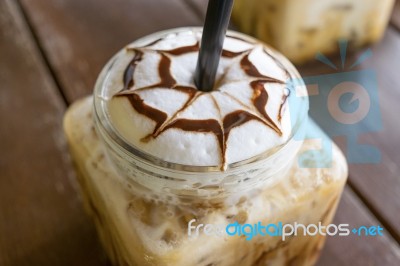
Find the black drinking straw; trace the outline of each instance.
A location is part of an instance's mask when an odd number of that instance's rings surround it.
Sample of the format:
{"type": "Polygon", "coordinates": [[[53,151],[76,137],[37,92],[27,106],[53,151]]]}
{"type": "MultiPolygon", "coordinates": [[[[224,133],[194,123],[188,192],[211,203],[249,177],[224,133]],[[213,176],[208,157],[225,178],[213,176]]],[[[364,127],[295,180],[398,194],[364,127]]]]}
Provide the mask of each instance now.
{"type": "Polygon", "coordinates": [[[231,13],[233,4],[233,0],[209,0],[206,17],[203,30],[200,50],[195,73],[194,81],[198,89],[202,91],[209,91],[213,90],[217,70],[222,51],[223,44],[231,13]]]}

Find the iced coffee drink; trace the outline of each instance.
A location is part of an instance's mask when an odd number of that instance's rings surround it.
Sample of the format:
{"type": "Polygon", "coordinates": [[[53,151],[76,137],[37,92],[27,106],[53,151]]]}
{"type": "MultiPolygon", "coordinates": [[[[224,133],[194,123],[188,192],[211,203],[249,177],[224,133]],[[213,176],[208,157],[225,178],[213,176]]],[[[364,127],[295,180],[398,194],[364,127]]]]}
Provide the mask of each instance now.
{"type": "Polygon", "coordinates": [[[293,62],[301,63],[314,58],[318,52],[326,54],[338,52],[338,40],[348,40],[350,48],[358,48],[376,42],[381,38],[389,20],[394,0],[268,0],[236,0],[232,16],[236,25],[242,31],[256,37],[278,49],[293,62]]]}
{"type": "Polygon", "coordinates": [[[101,240],[114,265],[199,265],[203,266],[244,265],[313,265],[324,243],[324,234],[309,235],[302,232],[283,234],[254,233],[252,225],[270,224],[281,225],[298,223],[327,225],[331,222],[347,176],[346,162],[337,147],[333,146],[332,156],[309,157],[310,162],[330,160],[330,168],[308,168],[300,164],[298,158],[304,151],[319,149],[318,142],[303,141],[310,130],[315,134],[321,130],[307,118],[308,104],[307,97],[298,97],[295,89],[287,84],[289,80],[301,81],[299,74],[285,58],[264,44],[243,34],[228,32],[226,37],[214,87],[210,93],[197,90],[193,80],[201,37],[201,28],[184,28],[157,33],[133,42],[111,59],[99,76],[93,97],[80,100],[71,107],[65,117],[65,130],[76,166],[86,208],[94,220],[101,240]]]}

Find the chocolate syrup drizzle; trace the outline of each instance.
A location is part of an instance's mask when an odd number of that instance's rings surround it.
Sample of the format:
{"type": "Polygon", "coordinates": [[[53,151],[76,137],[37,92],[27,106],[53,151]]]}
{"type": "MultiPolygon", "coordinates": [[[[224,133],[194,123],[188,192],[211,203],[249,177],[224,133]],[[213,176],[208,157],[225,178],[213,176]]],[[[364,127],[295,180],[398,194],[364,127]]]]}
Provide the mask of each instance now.
{"type": "MultiPolygon", "coordinates": [[[[262,117],[262,118],[244,110],[237,110],[228,114],[220,121],[213,119],[197,120],[180,118],[176,118],[177,114],[181,112],[185,109],[199,96],[208,92],[203,92],[198,90],[194,87],[178,85],[171,73],[171,56],[179,56],[185,54],[199,51],[199,41],[193,45],[181,47],[170,50],[150,50],[159,54],[161,58],[158,67],[158,73],[161,79],[158,83],[148,86],[135,89],[134,74],[137,65],[143,58],[146,51],[146,47],[151,46],[163,39],[159,39],[140,48],[127,48],[128,51],[134,51],[134,56],[124,72],[123,79],[124,84],[123,89],[114,97],[126,97],[134,109],[139,113],[154,121],[156,125],[152,133],[142,138],[142,141],[146,142],[158,136],[169,129],[173,128],[180,129],[184,131],[195,132],[213,133],[216,137],[218,141],[222,156],[222,169],[226,168],[225,156],[227,141],[231,130],[252,120],[258,121],[268,126],[281,136],[282,132],[278,125],[270,118],[266,111],[266,106],[268,99],[268,94],[264,86],[269,83],[274,83],[285,84],[283,81],[261,74],[248,58],[251,50],[239,52],[234,52],[226,50],[222,50],[222,57],[233,58],[244,55],[240,61],[241,67],[246,74],[255,79],[250,82],[250,86],[253,90],[253,95],[252,99],[254,107],[262,117]],[[188,95],[188,99],[178,111],[169,119],[167,114],[160,110],[147,105],[137,92],[156,88],[166,88],[180,91],[188,95]]],[[[288,96],[284,94],[277,118],[280,124],[282,109],[288,96]]],[[[217,109],[219,109],[216,101],[214,99],[217,109]]]]}

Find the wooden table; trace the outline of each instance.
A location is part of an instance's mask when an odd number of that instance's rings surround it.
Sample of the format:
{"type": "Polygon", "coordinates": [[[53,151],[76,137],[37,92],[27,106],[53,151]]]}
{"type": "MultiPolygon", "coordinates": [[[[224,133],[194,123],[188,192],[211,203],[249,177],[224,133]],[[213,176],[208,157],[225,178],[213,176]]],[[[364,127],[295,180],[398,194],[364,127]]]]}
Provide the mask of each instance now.
{"type": "MultiPolygon", "coordinates": [[[[187,1],[171,0],[167,1],[145,0],[84,0],[1,0],[0,5],[0,201],[0,265],[30,266],[79,265],[109,265],[98,241],[92,224],[84,212],[77,191],[75,177],[62,129],[62,119],[64,111],[71,102],[92,92],[94,82],[101,68],[114,53],[129,42],[152,32],[173,27],[202,24],[206,1],[197,0],[187,1]]],[[[400,265],[400,143],[398,135],[400,131],[399,119],[400,109],[400,3],[398,2],[390,25],[382,42],[372,48],[375,55],[362,64],[362,68],[372,68],[378,75],[380,107],[383,119],[383,130],[362,135],[361,140],[379,147],[382,155],[381,163],[369,165],[350,165],[350,177],[334,222],[353,225],[380,225],[384,227],[384,237],[329,237],[318,265],[400,265]]],[[[331,70],[311,65],[300,69],[303,74],[327,73],[331,70]]]]}

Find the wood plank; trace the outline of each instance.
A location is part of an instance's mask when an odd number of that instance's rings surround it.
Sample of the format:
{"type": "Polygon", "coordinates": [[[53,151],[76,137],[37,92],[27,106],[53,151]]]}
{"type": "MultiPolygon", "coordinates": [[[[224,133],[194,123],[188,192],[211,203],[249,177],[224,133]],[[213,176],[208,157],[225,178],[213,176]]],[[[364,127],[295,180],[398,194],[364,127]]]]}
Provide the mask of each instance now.
{"type": "Polygon", "coordinates": [[[198,0],[189,0],[187,1],[190,6],[200,18],[205,18],[206,11],[207,9],[207,5],[208,1],[198,0]]]}
{"type": "MultiPolygon", "coordinates": [[[[377,265],[400,265],[400,250],[397,245],[388,232],[384,230],[382,236],[357,236],[351,233],[349,236],[329,237],[320,259],[317,265],[324,266],[351,265],[354,266],[377,265]]],[[[338,212],[334,220],[334,224],[349,224],[351,229],[363,226],[376,226],[380,224],[365,208],[363,204],[349,188],[346,188],[338,208],[338,212]]]]}
{"type": "Polygon", "coordinates": [[[396,3],[395,3],[392,15],[391,20],[392,25],[394,25],[400,33],[400,0],[396,0],[396,3]]]}
{"type": "MultiPolygon", "coordinates": [[[[371,69],[375,71],[378,79],[379,100],[379,104],[383,123],[383,129],[379,132],[372,132],[368,133],[368,126],[364,122],[359,126],[364,128],[365,134],[360,135],[360,141],[364,143],[372,145],[378,148],[382,154],[382,158],[381,163],[377,164],[359,165],[354,164],[350,165],[350,182],[358,192],[362,198],[373,211],[390,229],[398,241],[400,241],[400,221],[399,217],[400,207],[400,201],[395,200],[396,195],[400,195],[400,179],[398,173],[400,173],[400,156],[398,152],[400,149],[400,143],[398,140],[399,125],[395,123],[397,115],[400,111],[400,107],[398,103],[400,99],[400,77],[398,73],[400,58],[400,34],[393,27],[389,27],[382,41],[372,47],[373,56],[356,69],[371,69]]],[[[310,62],[308,65],[298,67],[303,76],[312,76],[322,74],[330,74],[338,72],[318,62],[310,62]]],[[[392,17],[392,23],[396,25],[400,30],[400,0],[397,0],[392,17]]],[[[205,1],[199,0],[191,0],[191,5],[194,6],[198,13],[205,14],[206,9],[206,5],[205,1]]],[[[349,56],[348,62],[353,63],[361,53],[356,53],[349,56]]],[[[335,64],[339,66],[340,59],[337,57],[331,59],[335,64]]],[[[318,122],[322,122],[324,117],[313,116],[318,122]]],[[[347,145],[342,142],[340,146],[345,150],[347,145]]]]}
{"type": "Polygon", "coordinates": [[[104,265],[106,260],[99,245],[92,225],[82,209],[81,203],[71,182],[74,177],[61,127],[62,118],[65,106],[58,93],[52,80],[41,59],[14,0],[0,1],[0,82],[2,87],[0,91],[0,137],[1,141],[0,160],[0,265],[20,266],[29,265],[104,265]]]}
{"type": "MultiPolygon", "coordinates": [[[[93,83],[101,67],[111,55],[126,43],[138,37],[154,31],[180,25],[201,25],[200,15],[195,18],[194,14],[186,11],[185,6],[177,1],[171,1],[177,8],[168,8],[166,4],[159,2],[157,8],[152,7],[155,1],[120,1],[116,8],[106,1],[97,1],[93,6],[94,0],[86,1],[41,1],[31,1],[21,0],[33,23],[44,48],[69,100],[70,101],[90,92],[93,83]],[[107,32],[113,32],[113,38],[108,37],[107,32]],[[140,25],[143,27],[135,27],[131,25],[140,25]],[[97,43],[94,50],[93,43],[97,43]]],[[[354,212],[354,204],[349,203],[359,201],[346,190],[344,195],[351,201],[344,201],[337,217],[346,217],[346,222],[361,221],[367,216],[369,221],[374,221],[372,215],[362,210],[354,212]]],[[[365,256],[364,251],[369,249],[370,243],[365,241],[353,241],[351,246],[355,249],[357,256],[349,256],[342,259],[345,265],[357,264],[356,257],[365,256]]],[[[335,244],[330,244],[331,238],[321,261],[337,260],[333,257],[344,250],[340,248],[347,239],[337,238],[335,244]]],[[[371,244],[372,246],[380,244],[390,250],[395,250],[391,240],[379,240],[378,244],[371,244]]],[[[204,6],[205,1],[195,0],[204,6]]],[[[356,208],[365,208],[359,203],[356,208]]],[[[381,254],[374,254],[378,260],[381,254]]],[[[392,251],[390,258],[396,257],[392,251]]],[[[202,14],[197,11],[193,13],[202,14]]],[[[387,195],[381,193],[382,197],[387,195]]]]}
{"type": "Polygon", "coordinates": [[[106,0],[43,0],[31,1],[21,0],[21,4],[27,10],[28,16],[34,25],[41,43],[49,57],[50,63],[63,89],[69,103],[80,97],[91,93],[97,76],[104,65],[117,51],[130,42],[140,37],[156,31],[177,27],[199,25],[199,21],[193,13],[187,9],[187,5],[183,1],[177,0],[164,1],[150,0],[133,1],[129,0],[110,1],[106,0]]]}
{"type": "MultiPolygon", "coordinates": [[[[359,142],[371,145],[377,148],[380,152],[382,157],[380,163],[376,164],[350,164],[350,182],[354,188],[372,211],[387,227],[398,241],[400,241],[400,221],[399,217],[400,207],[400,202],[396,198],[400,193],[400,180],[399,176],[400,168],[400,156],[398,152],[400,149],[400,143],[398,140],[399,124],[394,121],[398,121],[398,113],[400,113],[400,107],[398,103],[400,100],[400,77],[398,73],[400,58],[400,36],[396,30],[391,27],[389,27],[382,41],[372,47],[373,55],[356,69],[371,69],[376,74],[378,83],[378,99],[371,99],[374,103],[378,105],[381,113],[382,129],[377,132],[368,132],[371,127],[371,121],[362,121],[358,127],[361,131],[359,142]]],[[[300,68],[300,72],[306,77],[321,74],[338,72],[327,67],[320,63],[314,63],[300,68]]],[[[314,119],[322,125],[324,121],[324,117],[317,112],[314,112],[314,119]]],[[[353,63],[358,56],[360,53],[351,55],[347,62],[353,63]]],[[[342,139],[339,143],[343,150],[347,149],[346,139],[342,139]]],[[[334,62],[338,64],[340,60],[336,59],[334,62]]],[[[344,72],[349,71],[346,68],[344,72]]]]}
{"type": "Polygon", "coordinates": [[[364,69],[373,69],[376,73],[378,80],[378,86],[380,109],[382,117],[383,127],[381,131],[376,133],[369,133],[364,135],[361,140],[377,147],[382,154],[382,158],[381,163],[373,165],[352,165],[350,169],[352,183],[362,194],[369,206],[388,223],[397,240],[400,241],[400,221],[399,217],[400,209],[400,201],[397,200],[400,193],[400,156],[399,152],[400,148],[400,143],[398,140],[398,132],[400,132],[400,126],[397,122],[400,111],[400,78],[399,74],[400,50],[400,36],[396,30],[389,28],[382,42],[373,47],[373,56],[361,66],[364,69]]]}

